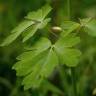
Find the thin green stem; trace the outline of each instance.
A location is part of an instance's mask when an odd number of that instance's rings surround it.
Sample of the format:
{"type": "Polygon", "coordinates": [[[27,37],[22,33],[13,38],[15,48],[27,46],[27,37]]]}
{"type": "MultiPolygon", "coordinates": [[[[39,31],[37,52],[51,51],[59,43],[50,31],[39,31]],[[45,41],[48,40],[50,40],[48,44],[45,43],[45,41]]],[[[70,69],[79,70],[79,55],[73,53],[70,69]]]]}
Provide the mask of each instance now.
{"type": "Polygon", "coordinates": [[[71,74],[72,78],[71,76],[72,80],[73,92],[73,96],[77,96],[77,89],[76,80],[76,76],[75,69],[73,68],[71,68],[71,74]]]}
{"type": "MultiPolygon", "coordinates": [[[[73,90],[72,88],[73,92],[73,96],[77,96],[77,92],[76,83],[76,78],[75,69],[73,68],[71,68],[71,72],[72,84],[73,90]]],[[[68,20],[72,19],[71,18],[71,0],[67,0],[67,10],[68,14],[67,12],[68,16],[68,20]]]]}
{"type": "Polygon", "coordinates": [[[9,89],[11,90],[13,86],[12,85],[8,80],[2,77],[0,77],[0,83],[4,85],[9,89]]]}
{"type": "Polygon", "coordinates": [[[68,18],[70,21],[71,17],[71,0],[67,0],[67,12],[68,18]]]}
{"type": "Polygon", "coordinates": [[[60,66],[59,65],[59,69],[60,77],[63,89],[66,93],[67,96],[70,96],[70,93],[68,89],[69,89],[68,81],[67,80],[67,76],[65,68],[65,65],[64,67],[60,66]]]}

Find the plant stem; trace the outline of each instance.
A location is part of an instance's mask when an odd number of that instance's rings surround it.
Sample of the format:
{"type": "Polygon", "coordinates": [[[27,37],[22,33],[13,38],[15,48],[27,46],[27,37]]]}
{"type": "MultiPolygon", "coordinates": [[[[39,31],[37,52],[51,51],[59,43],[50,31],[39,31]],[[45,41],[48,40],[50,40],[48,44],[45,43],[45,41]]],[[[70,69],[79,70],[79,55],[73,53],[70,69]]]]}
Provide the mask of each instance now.
{"type": "Polygon", "coordinates": [[[13,86],[11,84],[8,80],[2,77],[0,77],[0,83],[4,85],[6,87],[11,90],[13,86]]]}
{"type": "MultiPolygon", "coordinates": [[[[60,77],[63,89],[66,93],[67,96],[70,96],[70,93],[68,89],[69,89],[69,85],[67,80],[67,76],[65,68],[65,65],[64,67],[60,66],[59,65],[59,69],[60,77]]],[[[65,94],[64,93],[64,95],[65,95],[65,94]]]]}
{"type": "Polygon", "coordinates": [[[71,74],[72,78],[71,76],[72,80],[73,92],[73,96],[77,96],[77,91],[76,80],[76,76],[75,69],[73,68],[71,68],[71,74]]]}
{"type": "Polygon", "coordinates": [[[68,18],[70,21],[71,17],[71,0],[67,0],[67,12],[68,18]]]}
{"type": "MultiPolygon", "coordinates": [[[[77,92],[76,83],[76,78],[75,69],[73,68],[71,68],[71,74],[72,82],[72,86],[73,90],[72,88],[73,94],[73,96],[77,96],[77,92]]],[[[67,0],[67,10],[68,14],[67,12],[68,18],[69,21],[71,18],[71,0],[67,0]]]]}

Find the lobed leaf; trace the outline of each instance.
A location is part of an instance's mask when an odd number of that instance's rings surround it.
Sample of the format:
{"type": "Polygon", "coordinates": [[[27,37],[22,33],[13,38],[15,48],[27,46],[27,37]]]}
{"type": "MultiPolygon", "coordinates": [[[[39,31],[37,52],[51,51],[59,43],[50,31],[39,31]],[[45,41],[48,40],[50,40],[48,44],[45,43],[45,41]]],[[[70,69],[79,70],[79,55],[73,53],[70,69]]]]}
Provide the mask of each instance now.
{"type": "Polygon", "coordinates": [[[25,18],[33,20],[36,20],[38,22],[39,21],[40,22],[44,20],[44,19],[52,9],[47,3],[46,5],[42,7],[42,8],[37,10],[37,12],[30,12],[25,18]]]}
{"type": "Polygon", "coordinates": [[[35,88],[40,86],[41,83],[43,79],[49,76],[50,76],[50,75],[56,66],[57,66],[58,62],[58,58],[55,52],[51,49],[50,49],[46,51],[45,51],[34,57],[27,60],[22,60],[16,63],[13,67],[13,69],[14,69],[17,71],[17,75],[20,76],[25,76],[22,83],[23,84],[25,89],[27,89],[31,87],[35,87],[35,88]]]}
{"type": "Polygon", "coordinates": [[[24,78],[22,84],[24,85],[24,89],[28,89],[32,87],[34,87],[35,88],[40,86],[40,85],[43,81],[43,80],[49,76],[50,76],[50,75],[53,71],[57,65],[58,63],[58,58],[56,54],[53,50],[54,49],[48,47],[51,47],[51,42],[46,38],[40,38],[40,40],[36,42],[33,46],[33,47],[28,48],[27,50],[30,50],[28,51],[23,53],[19,56],[16,58],[19,60],[13,67],[13,69],[15,69],[18,77],[19,76],[24,76],[24,78]]]}
{"type": "Polygon", "coordinates": [[[64,21],[61,25],[61,27],[64,31],[65,32],[64,35],[66,35],[72,32],[78,28],[79,26],[80,28],[80,24],[72,21],[64,21]]]}
{"type": "Polygon", "coordinates": [[[45,27],[50,20],[50,18],[48,18],[46,19],[40,23],[33,25],[28,31],[27,33],[26,31],[26,35],[23,39],[23,43],[24,42],[26,41],[34,35],[38,29],[41,29],[45,27]]]}
{"type": "Polygon", "coordinates": [[[35,87],[35,88],[39,86],[40,86],[40,84],[44,78],[48,77],[52,72],[57,65],[58,63],[58,58],[53,50],[51,50],[51,49],[47,51],[45,55],[44,53],[44,56],[35,63],[36,64],[33,69],[32,73],[25,77],[22,84],[26,86],[24,86],[25,88],[26,89],[31,87],[35,87]]]}
{"type": "Polygon", "coordinates": [[[28,51],[21,54],[21,55],[16,58],[19,60],[24,60],[25,59],[26,60],[38,55],[39,54],[44,51],[48,49],[50,46],[51,48],[51,43],[47,38],[43,37],[41,38],[36,42],[34,42],[36,43],[31,46],[33,47],[29,47],[25,49],[28,51]]]}
{"type": "Polygon", "coordinates": [[[59,60],[61,64],[65,64],[69,67],[74,67],[78,64],[79,58],[81,54],[81,52],[73,47],[80,42],[80,38],[73,35],[74,34],[69,34],[71,35],[68,35],[59,39],[55,44],[54,47],[57,54],[58,54],[59,60]]]}
{"type": "Polygon", "coordinates": [[[35,23],[33,21],[29,21],[25,20],[19,24],[16,28],[12,30],[11,35],[10,35],[5,39],[1,45],[2,46],[6,46],[13,42],[24,30],[33,24],[35,23]]]}
{"type": "Polygon", "coordinates": [[[62,65],[63,64],[64,64],[69,67],[73,67],[77,66],[77,65],[79,62],[80,57],[81,53],[80,51],[74,48],[69,49],[71,48],[67,48],[61,49],[57,48],[55,49],[58,55],[62,65]]]}
{"type": "Polygon", "coordinates": [[[50,20],[50,18],[45,19],[45,18],[51,10],[52,9],[49,5],[45,5],[45,6],[40,9],[39,8],[36,12],[32,12],[30,13],[26,16],[24,21],[19,24],[16,28],[12,30],[11,35],[8,36],[1,45],[1,46],[5,46],[10,44],[11,43],[22,33],[26,33],[26,34],[23,39],[23,43],[24,42],[30,38],[35,34],[38,29],[41,29],[45,27],[50,20]]]}
{"type": "Polygon", "coordinates": [[[81,21],[81,25],[83,25],[85,32],[86,32],[90,35],[92,36],[96,36],[96,19],[88,18],[80,20],[81,21]]]}
{"type": "Polygon", "coordinates": [[[62,36],[62,33],[59,39],[56,43],[55,45],[61,47],[59,46],[64,47],[73,47],[79,43],[80,43],[80,37],[75,36],[75,34],[70,34],[66,36],[62,36]]]}

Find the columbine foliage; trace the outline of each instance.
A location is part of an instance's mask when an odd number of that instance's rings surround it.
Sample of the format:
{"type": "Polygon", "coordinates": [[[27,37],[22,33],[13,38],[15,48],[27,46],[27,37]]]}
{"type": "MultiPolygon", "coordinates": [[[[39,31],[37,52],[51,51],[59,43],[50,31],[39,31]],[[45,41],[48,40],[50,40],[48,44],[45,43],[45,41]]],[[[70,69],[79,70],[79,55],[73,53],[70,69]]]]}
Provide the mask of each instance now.
{"type": "Polygon", "coordinates": [[[25,20],[20,23],[16,28],[12,30],[11,35],[8,36],[1,45],[2,46],[8,45],[14,41],[20,34],[25,33],[26,33],[26,36],[24,36],[23,41],[24,42],[34,35],[37,30],[42,28],[45,27],[50,20],[50,18],[45,19],[45,18],[50,11],[51,11],[51,7],[49,5],[45,5],[45,6],[35,12],[30,12],[25,18],[25,20]]]}
{"type": "Polygon", "coordinates": [[[81,25],[82,25],[85,31],[86,32],[90,35],[92,36],[96,36],[96,19],[91,18],[88,18],[80,20],[81,21],[81,25]]]}
{"type": "Polygon", "coordinates": [[[59,57],[60,61],[61,64],[65,64],[70,67],[75,66],[78,64],[78,58],[80,57],[81,53],[78,49],[74,48],[73,47],[80,42],[80,38],[75,36],[76,35],[72,34],[66,36],[62,36],[62,35],[61,33],[61,38],[57,41],[55,45],[55,49],[59,57]]]}
{"type": "MultiPolygon", "coordinates": [[[[47,38],[42,36],[36,41],[30,47],[26,48],[25,52],[21,54],[21,55],[17,57],[17,63],[11,68],[17,71],[16,72],[17,76],[23,77],[22,85],[24,85],[24,89],[28,89],[32,87],[35,88],[37,88],[41,86],[44,82],[45,78],[47,78],[51,75],[55,68],[59,66],[59,64],[64,64],[69,67],[76,67],[79,61],[81,54],[80,50],[79,50],[75,47],[80,41],[80,37],[76,36],[77,33],[76,33],[78,29],[83,28],[89,33],[87,34],[93,35],[91,36],[96,36],[96,31],[95,33],[96,27],[95,28],[96,22],[96,20],[89,18],[85,19],[80,20],[80,24],[75,22],[69,21],[65,21],[61,24],[62,32],[61,32],[58,40],[53,44],[50,42],[52,41],[47,38]]],[[[45,6],[38,10],[34,12],[30,12],[20,24],[10,33],[12,34],[8,36],[1,45],[1,46],[5,46],[8,45],[14,41],[20,34],[25,33],[27,33],[24,35],[23,42],[24,42],[30,38],[36,33],[38,29],[41,29],[45,27],[50,20],[50,18],[45,18],[52,9],[49,5],[45,5],[45,6]]]]}

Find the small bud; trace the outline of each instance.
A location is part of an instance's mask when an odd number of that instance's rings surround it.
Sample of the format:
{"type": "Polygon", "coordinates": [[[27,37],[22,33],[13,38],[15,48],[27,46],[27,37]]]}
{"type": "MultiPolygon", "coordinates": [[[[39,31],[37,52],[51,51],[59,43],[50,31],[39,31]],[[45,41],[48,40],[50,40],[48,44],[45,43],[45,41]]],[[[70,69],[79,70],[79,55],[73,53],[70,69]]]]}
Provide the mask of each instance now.
{"type": "Polygon", "coordinates": [[[95,95],[96,95],[96,88],[94,89],[92,94],[95,95]]]}
{"type": "Polygon", "coordinates": [[[55,27],[52,27],[52,31],[55,32],[61,32],[62,30],[62,28],[57,26],[53,26],[55,27]]]}

